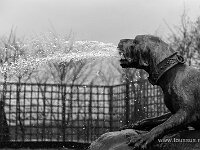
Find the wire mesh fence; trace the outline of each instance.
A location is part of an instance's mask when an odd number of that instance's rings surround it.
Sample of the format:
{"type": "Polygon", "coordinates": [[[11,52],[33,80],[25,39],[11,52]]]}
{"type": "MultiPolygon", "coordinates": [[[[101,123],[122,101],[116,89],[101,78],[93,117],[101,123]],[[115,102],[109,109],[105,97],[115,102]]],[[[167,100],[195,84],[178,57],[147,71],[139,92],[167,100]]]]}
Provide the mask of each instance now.
{"type": "Polygon", "coordinates": [[[161,90],[157,87],[150,85],[147,80],[143,81],[120,85],[112,86],[79,85],[42,84],[26,83],[1,83],[1,89],[2,97],[0,110],[1,114],[1,134],[4,138],[9,135],[9,139],[16,142],[49,141],[64,142],[68,141],[75,142],[90,142],[94,140],[102,134],[108,131],[118,130],[122,126],[130,122],[134,122],[147,117],[156,116],[168,112],[163,103],[163,98],[161,90]]]}

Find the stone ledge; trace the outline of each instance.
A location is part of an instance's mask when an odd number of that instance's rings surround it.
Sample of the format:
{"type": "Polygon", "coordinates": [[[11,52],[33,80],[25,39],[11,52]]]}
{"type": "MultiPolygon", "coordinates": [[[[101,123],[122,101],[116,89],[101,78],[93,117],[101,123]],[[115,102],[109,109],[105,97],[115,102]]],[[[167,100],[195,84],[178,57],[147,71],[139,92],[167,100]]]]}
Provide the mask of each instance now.
{"type": "MultiPolygon", "coordinates": [[[[163,140],[163,142],[156,140],[152,147],[147,150],[200,150],[200,130],[187,130],[165,136],[159,140],[163,140]],[[168,141],[171,140],[172,142],[168,141]]],[[[127,129],[126,130],[111,132],[106,133],[102,135],[95,141],[90,145],[90,149],[88,150],[133,150],[133,147],[131,147],[126,144],[127,140],[127,135],[139,135],[137,134],[139,133],[135,131],[137,130],[127,129]]],[[[143,132],[144,131],[139,131],[139,132],[143,132]]]]}

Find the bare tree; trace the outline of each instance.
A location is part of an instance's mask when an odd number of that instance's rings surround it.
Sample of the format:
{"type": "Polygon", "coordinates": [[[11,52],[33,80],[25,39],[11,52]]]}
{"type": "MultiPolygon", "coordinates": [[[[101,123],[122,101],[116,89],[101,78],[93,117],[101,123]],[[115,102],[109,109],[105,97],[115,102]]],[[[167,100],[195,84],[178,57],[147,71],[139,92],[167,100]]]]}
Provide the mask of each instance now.
{"type": "Polygon", "coordinates": [[[100,67],[97,72],[97,76],[95,78],[96,81],[98,77],[99,78],[100,78],[102,84],[107,85],[111,85],[109,86],[116,84],[116,81],[119,81],[120,75],[122,71],[121,70],[119,67],[119,64],[117,67],[116,62],[112,61],[109,61],[109,67],[107,64],[107,62],[103,63],[102,62],[104,61],[101,61],[100,67]],[[108,66],[107,71],[106,69],[105,71],[105,65],[107,66],[108,66]]]}
{"type": "Polygon", "coordinates": [[[85,81],[88,76],[90,72],[91,71],[87,71],[89,68],[86,61],[81,60],[79,61],[74,61],[72,60],[68,62],[48,62],[49,70],[52,76],[55,83],[66,84],[81,84],[85,81]],[[83,72],[86,71],[88,72],[83,72]]]}
{"type": "Polygon", "coordinates": [[[9,134],[9,130],[6,118],[5,109],[4,111],[5,106],[6,94],[7,89],[8,71],[8,67],[14,60],[15,62],[16,54],[15,52],[13,56],[13,48],[14,50],[16,46],[17,47],[15,40],[15,33],[14,35],[13,30],[11,30],[11,32],[8,38],[6,39],[2,39],[2,44],[1,42],[2,47],[0,49],[1,53],[0,57],[1,56],[0,60],[2,71],[4,81],[3,86],[3,91],[1,99],[0,114],[0,118],[1,122],[0,123],[1,127],[1,131],[0,136],[1,142],[8,141],[10,139],[9,134]]]}
{"type": "Polygon", "coordinates": [[[183,14],[181,16],[181,24],[178,26],[174,26],[176,27],[172,28],[168,25],[167,25],[171,33],[168,38],[173,48],[180,52],[186,59],[187,57],[187,63],[190,65],[199,65],[199,62],[198,62],[200,55],[199,57],[200,49],[200,18],[198,18],[196,22],[192,22],[188,16],[187,17],[187,12],[184,10],[183,14]]]}

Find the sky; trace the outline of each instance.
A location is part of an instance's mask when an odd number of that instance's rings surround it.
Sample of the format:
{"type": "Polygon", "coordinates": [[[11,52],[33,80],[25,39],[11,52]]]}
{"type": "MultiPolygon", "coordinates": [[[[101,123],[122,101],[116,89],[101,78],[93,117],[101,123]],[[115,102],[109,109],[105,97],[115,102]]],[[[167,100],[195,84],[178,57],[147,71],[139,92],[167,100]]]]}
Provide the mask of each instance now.
{"type": "Polygon", "coordinates": [[[187,13],[191,20],[195,20],[200,14],[200,0],[0,0],[0,37],[8,35],[12,28],[16,29],[17,36],[27,37],[33,34],[45,33],[46,32],[53,31],[63,35],[72,32],[76,40],[92,40],[117,44],[121,38],[133,38],[139,34],[156,34],[160,36],[167,36],[169,32],[169,28],[167,27],[166,23],[171,27],[173,27],[180,24],[180,17],[185,7],[187,13]]]}

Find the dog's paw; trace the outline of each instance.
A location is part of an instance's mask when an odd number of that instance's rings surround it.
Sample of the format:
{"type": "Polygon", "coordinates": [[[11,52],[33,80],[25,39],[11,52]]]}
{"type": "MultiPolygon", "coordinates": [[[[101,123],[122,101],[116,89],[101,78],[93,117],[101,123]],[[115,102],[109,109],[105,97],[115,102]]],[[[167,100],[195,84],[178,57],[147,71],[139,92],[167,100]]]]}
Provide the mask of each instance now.
{"type": "Polygon", "coordinates": [[[142,134],[130,137],[130,142],[129,140],[128,145],[134,147],[134,150],[138,150],[143,149],[141,150],[147,149],[150,144],[154,139],[152,135],[148,133],[144,133],[142,134]]]}
{"type": "Polygon", "coordinates": [[[119,128],[121,129],[118,130],[122,131],[120,130],[131,129],[138,129],[136,128],[140,125],[136,123],[135,124],[125,125],[119,128]]]}

